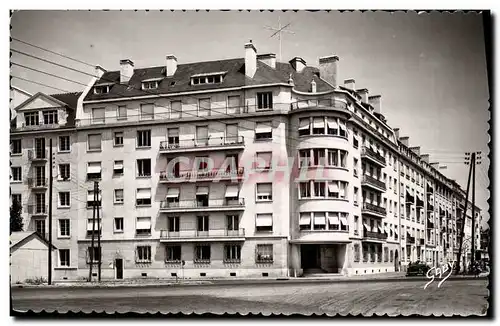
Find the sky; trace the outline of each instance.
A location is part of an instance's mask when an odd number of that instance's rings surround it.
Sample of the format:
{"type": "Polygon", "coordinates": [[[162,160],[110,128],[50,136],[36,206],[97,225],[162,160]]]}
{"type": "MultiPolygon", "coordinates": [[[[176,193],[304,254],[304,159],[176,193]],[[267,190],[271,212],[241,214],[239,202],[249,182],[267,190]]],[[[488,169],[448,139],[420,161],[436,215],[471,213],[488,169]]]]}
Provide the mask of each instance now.
{"type": "Polygon", "coordinates": [[[266,26],[276,27],[279,19],[282,24],[292,23],[287,29],[294,32],[282,35],[282,56],[281,61],[285,62],[296,56],[302,57],[310,66],[317,66],[319,56],[339,55],[339,83],[348,78],[356,79],[356,88],[368,88],[371,95],[382,95],[382,111],[391,127],[400,129],[400,136],[410,136],[410,146],[421,146],[421,154],[429,153],[431,162],[443,162],[441,172],[448,177],[454,179],[466,189],[469,166],[463,164],[465,152],[482,151],[481,164],[476,167],[476,203],[483,211],[483,222],[489,219],[487,200],[489,196],[488,159],[489,98],[482,18],[477,14],[445,13],[418,14],[414,13],[358,12],[242,12],[122,11],[19,11],[11,16],[11,36],[84,62],[78,63],[14,41],[11,48],[82,71],[70,71],[18,53],[12,53],[11,62],[51,73],[59,77],[51,77],[13,64],[10,75],[23,78],[57,88],[53,89],[12,78],[12,84],[33,93],[40,91],[52,94],[67,91],[81,91],[90,79],[96,64],[108,70],[118,70],[120,59],[131,59],[137,67],[158,66],[165,65],[165,55],[174,54],[180,64],[192,62],[244,57],[244,44],[251,40],[259,53],[276,53],[279,58],[279,41],[266,26]]]}

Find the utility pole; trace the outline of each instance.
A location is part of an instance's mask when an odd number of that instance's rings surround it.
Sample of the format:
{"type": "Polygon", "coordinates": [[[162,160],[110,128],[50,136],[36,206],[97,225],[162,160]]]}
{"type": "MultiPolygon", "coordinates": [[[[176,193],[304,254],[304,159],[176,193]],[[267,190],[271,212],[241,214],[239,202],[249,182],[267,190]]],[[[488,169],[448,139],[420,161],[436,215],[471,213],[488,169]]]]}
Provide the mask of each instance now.
{"type": "Polygon", "coordinates": [[[477,152],[473,154],[475,154],[475,158],[473,166],[472,179],[472,225],[471,252],[471,267],[475,259],[475,175],[476,167],[475,169],[476,164],[480,164],[481,152],[477,152]]]}
{"type": "Polygon", "coordinates": [[[101,231],[100,214],[100,210],[99,191],[99,187],[98,182],[95,182],[97,189],[97,195],[98,201],[95,205],[97,213],[98,236],[98,282],[102,281],[101,280],[101,259],[102,255],[101,244],[100,238],[101,240],[101,231]]]}
{"type": "Polygon", "coordinates": [[[94,250],[95,230],[95,229],[96,207],[98,183],[96,181],[94,184],[94,194],[93,209],[92,228],[91,245],[91,249],[89,253],[90,258],[89,277],[89,282],[93,281],[92,280],[92,273],[94,258],[95,251],[94,250]]]}
{"type": "Polygon", "coordinates": [[[53,177],[53,170],[52,166],[53,162],[52,143],[52,137],[49,140],[49,158],[50,156],[49,164],[50,162],[49,169],[49,201],[48,206],[49,204],[48,213],[48,240],[49,244],[48,253],[48,285],[52,285],[52,199],[53,177]]]}
{"type": "MultiPolygon", "coordinates": [[[[472,167],[475,163],[475,154],[477,153],[472,153],[472,156],[470,162],[465,162],[465,164],[470,164],[469,174],[468,178],[466,194],[465,200],[465,204],[461,225],[460,239],[459,246],[459,251],[457,259],[456,272],[458,274],[460,270],[460,261],[462,253],[464,234],[466,219],[467,206],[470,187],[471,175],[472,171],[472,167]]],[[[464,260],[464,271],[465,269],[465,258],[464,260]]],[[[467,156],[470,153],[466,153],[467,156]]],[[[468,157],[466,157],[466,160],[468,160],[468,157]]]]}

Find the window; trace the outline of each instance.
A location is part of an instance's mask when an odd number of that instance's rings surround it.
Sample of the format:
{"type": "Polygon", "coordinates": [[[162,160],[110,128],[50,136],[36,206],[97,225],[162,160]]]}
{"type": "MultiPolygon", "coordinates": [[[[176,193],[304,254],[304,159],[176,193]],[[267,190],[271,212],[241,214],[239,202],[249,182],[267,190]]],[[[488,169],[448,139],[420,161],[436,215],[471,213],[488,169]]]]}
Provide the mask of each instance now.
{"type": "Polygon", "coordinates": [[[325,194],[326,182],[313,182],[314,188],[314,196],[317,197],[325,197],[325,194]]]}
{"type": "Polygon", "coordinates": [[[358,160],[357,158],[353,158],[353,170],[354,176],[358,176],[358,160]]]}
{"type": "Polygon", "coordinates": [[[239,111],[241,104],[241,100],[239,95],[235,95],[237,96],[228,96],[228,104],[227,113],[230,114],[234,114],[239,113],[239,111]]]}
{"type": "Polygon", "coordinates": [[[359,226],[359,216],[356,216],[355,214],[354,219],[354,233],[357,234],[358,234],[359,226]]]}
{"type": "Polygon", "coordinates": [[[124,171],[124,167],[123,162],[122,160],[116,160],[118,161],[114,161],[113,170],[114,175],[123,175],[124,171]]]}
{"type": "Polygon", "coordinates": [[[171,111],[170,118],[175,119],[179,118],[181,117],[182,107],[182,102],[180,101],[171,101],[171,111]]]}
{"type": "Polygon", "coordinates": [[[20,194],[12,194],[12,203],[16,202],[22,206],[22,195],[20,194]]]}
{"type": "Polygon", "coordinates": [[[256,155],[256,169],[259,170],[266,170],[270,169],[271,165],[272,156],[272,152],[257,152],[256,155]]]}
{"type": "Polygon", "coordinates": [[[114,220],[114,232],[117,233],[122,233],[124,230],[124,218],[122,217],[115,217],[114,220]]]}
{"type": "Polygon", "coordinates": [[[151,233],[151,217],[137,217],[136,224],[136,235],[150,235],[151,233]]]}
{"type": "Polygon", "coordinates": [[[310,133],[310,118],[302,118],[300,119],[299,120],[299,136],[303,136],[311,134],[310,133]]]}
{"type": "Polygon", "coordinates": [[[59,266],[62,267],[69,267],[70,265],[70,249],[59,249],[59,266]]]}
{"type": "Polygon", "coordinates": [[[325,155],[325,149],[320,149],[316,148],[314,149],[313,150],[313,165],[316,166],[323,166],[326,164],[325,155]]]}
{"type": "Polygon", "coordinates": [[[195,257],[194,262],[197,263],[210,263],[211,255],[210,245],[196,245],[195,248],[195,257]]]}
{"type": "Polygon", "coordinates": [[[347,160],[347,152],[342,150],[340,150],[340,166],[344,168],[346,168],[347,160]]]}
{"type": "Polygon", "coordinates": [[[256,262],[258,263],[273,262],[273,245],[271,244],[258,244],[256,247],[256,262]]]}
{"type": "Polygon", "coordinates": [[[301,214],[300,212],[300,217],[299,224],[300,230],[310,230],[311,228],[311,213],[307,212],[302,212],[301,214]]]}
{"type": "Polygon", "coordinates": [[[354,187],[354,204],[357,205],[358,205],[359,200],[358,195],[359,197],[359,189],[356,187],[354,187]]]}
{"type": "Polygon", "coordinates": [[[179,226],[180,220],[179,216],[169,216],[168,219],[168,231],[171,232],[179,232],[179,226]]]}
{"type": "Polygon", "coordinates": [[[136,199],[136,205],[139,206],[146,206],[151,205],[151,188],[139,188],[138,190],[137,188],[136,199]]]}
{"type": "Polygon", "coordinates": [[[326,228],[326,216],[325,212],[314,212],[313,215],[314,215],[313,224],[313,229],[316,230],[325,230],[326,228]]]}
{"type": "Polygon", "coordinates": [[[87,180],[97,180],[101,179],[101,162],[88,162],[87,171],[87,180]]]}
{"type": "Polygon", "coordinates": [[[12,181],[17,182],[21,182],[22,180],[22,168],[20,167],[11,167],[12,175],[12,181]]]}
{"type": "Polygon", "coordinates": [[[154,117],[154,105],[152,104],[141,104],[140,109],[140,114],[141,120],[152,120],[154,117]]]}
{"type": "Polygon", "coordinates": [[[354,254],[354,262],[360,262],[360,248],[359,244],[354,244],[353,248],[354,254]]]}
{"type": "Polygon", "coordinates": [[[45,193],[36,193],[35,196],[35,212],[38,213],[46,213],[46,208],[45,193]]]}
{"type": "Polygon", "coordinates": [[[122,132],[114,132],[114,146],[122,146],[124,145],[124,141],[123,136],[124,138],[124,133],[122,132]]]}
{"type": "Polygon", "coordinates": [[[210,116],[211,114],[211,102],[210,98],[206,98],[202,99],[199,99],[198,112],[198,116],[210,116]]]}
{"type": "Polygon", "coordinates": [[[228,144],[236,143],[240,142],[238,135],[238,124],[226,124],[226,136],[225,143],[228,144]]]}
{"type": "Polygon", "coordinates": [[[68,219],[59,219],[59,237],[69,237],[70,235],[70,220],[68,219]]]}
{"type": "Polygon", "coordinates": [[[338,119],[336,118],[327,117],[327,133],[330,135],[338,135],[338,119]]]}
{"type": "Polygon", "coordinates": [[[101,151],[101,142],[102,138],[101,134],[89,134],[88,137],[88,151],[101,151]]]}
{"type": "Polygon", "coordinates": [[[172,246],[166,246],[166,254],[165,261],[168,262],[176,262],[176,263],[181,261],[181,246],[179,245],[176,245],[172,246]]]}
{"type": "Polygon", "coordinates": [[[57,110],[46,110],[48,111],[43,111],[43,116],[44,124],[57,124],[58,122],[58,115],[57,110]]]}
{"type": "Polygon", "coordinates": [[[264,93],[257,93],[257,109],[259,110],[268,109],[272,109],[273,107],[273,99],[272,92],[266,92],[264,93]]]}
{"type": "Polygon", "coordinates": [[[102,231],[101,219],[99,218],[100,219],[95,218],[95,221],[93,218],[89,218],[88,220],[87,218],[87,236],[92,236],[93,232],[95,237],[96,236],[99,235],[102,231]]]}
{"type": "Polygon", "coordinates": [[[197,231],[200,232],[208,232],[209,230],[209,217],[207,216],[197,216],[197,231]]]}
{"type": "Polygon", "coordinates": [[[178,148],[179,146],[179,128],[168,128],[167,131],[167,138],[168,148],[178,148]]]}
{"type": "Polygon", "coordinates": [[[328,149],[328,165],[331,166],[339,166],[339,151],[336,149],[328,149]]]}
{"type": "Polygon", "coordinates": [[[101,194],[99,193],[97,200],[98,201],[95,201],[94,196],[94,192],[93,190],[89,190],[88,192],[87,199],[87,207],[92,207],[95,205],[100,206],[101,204],[101,194]]]}
{"type": "Polygon", "coordinates": [[[103,108],[93,108],[92,111],[92,123],[95,124],[101,124],[105,122],[105,109],[103,108]]]}
{"type": "Polygon", "coordinates": [[[60,136],[59,139],[59,152],[69,152],[70,150],[70,136],[60,136]]]}
{"type": "Polygon", "coordinates": [[[240,262],[241,258],[241,245],[225,245],[224,248],[224,262],[232,262],[232,263],[236,262],[240,262]]]}
{"type": "Polygon", "coordinates": [[[311,165],[310,154],[310,150],[308,149],[304,149],[306,150],[299,150],[300,166],[301,167],[306,167],[311,165]]]}
{"type": "Polygon", "coordinates": [[[272,231],[273,229],[273,215],[271,214],[257,214],[256,217],[256,231],[260,232],[261,231],[272,231]]]}
{"type": "Polygon", "coordinates": [[[272,199],[272,183],[258,183],[257,185],[256,183],[257,193],[257,201],[271,201],[272,199]]]}
{"type": "Polygon", "coordinates": [[[272,123],[270,122],[258,122],[256,123],[255,136],[255,140],[271,140],[272,138],[272,123]]]}
{"type": "Polygon", "coordinates": [[[178,188],[168,188],[166,198],[166,203],[167,207],[178,207],[179,205],[179,199],[180,189],[178,188]]]}
{"type": "Polygon", "coordinates": [[[328,197],[333,198],[339,198],[340,196],[339,182],[337,181],[330,181],[328,185],[328,197]]]}
{"type": "Polygon", "coordinates": [[[41,220],[35,220],[35,230],[42,238],[46,238],[46,233],[45,235],[46,227],[45,220],[41,220]]]}
{"type": "Polygon", "coordinates": [[[191,84],[193,85],[208,84],[221,83],[223,79],[223,76],[219,74],[215,74],[217,75],[209,75],[192,77],[191,80],[191,84]]]}
{"type": "Polygon", "coordinates": [[[227,229],[230,231],[239,231],[239,216],[237,215],[228,215],[226,216],[227,222],[227,229]]]}
{"type": "Polygon", "coordinates": [[[70,207],[70,192],[59,192],[59,207],[70,207]]]}
{"type": "Polygon", "coordinates": [[[300,199],[309,198],[311,197],[310,184],[309,182],[302,182],[299,184],[300,192],[300,199]]]}
{"type": "Polygon", "coordinates": [[[317,135],[320,134],[325,134],[325,121],[323,117],[314,117],[313,120],[313,134],[317,135]]]}
{"type": "Polygon", "coordinates": [[[136,262],[139,263],[146,263],[151,262],[151,246],[137,246],[136,249],[136,262]]]}
{"type": "Polygon", "coordinates": [[[137,147],[151,147],[151,130],[139,130],[141,131],[137,131],[137,147]]]}
{"type": "Polygon", "coordinates": [[[104,94],[109,93],[110,88],[109,85],[99,85],[94,87],[94,93],[97,94],[104,94]]]}
{"type": "Polygon", "coordinates": [[[347,137],[347,131],[346,124],[344,120],[339,120],[339,127],[340,133],[339,131],[340,136],[345,137],[347,137]]]}
{"type": "Polygon", "coordinates": [[[114,192],[114,203],[117,204],[123,204],[124,202],[124,190],[122,189],[115,189],[114,192]]]}
{"type": "Polygon", "coordinates": [[[138,177],[150,177],[151,175],[151,159],[137,159],[137,169],[138,177]]]}
{"type": "Polygon", "coordinates": [[[127,107],[125,106],[118,106],[117,111],[117,117],[119,120],[123,120],[127,119],[127,107]]]}
{"type": "Polygon", "coordinates": [[[209,135],[207,126],[197,126],[196,129],[196,145],[208,145],[209,135]]]}
{"type": "Polygon", "coordinates": [[[28,113],[24,113],[25,125],[28,126],[38,126],[39,124],[39,113],[37,112],[26,112],[28,113]]]}
{"type": "Polygon", "coordinates": [[[157,81],[145,81],[143,82],[142,83],[142,89],[145,90],[153,89],[157,89],[158,87],[159,82],[157,81]]]}
{"type": "Polygon", "coordinates": [[[11,154],[14,155],[18,154],[22,154],[22,152],[21,139],[13,139],[11,142],[11,154]]]}

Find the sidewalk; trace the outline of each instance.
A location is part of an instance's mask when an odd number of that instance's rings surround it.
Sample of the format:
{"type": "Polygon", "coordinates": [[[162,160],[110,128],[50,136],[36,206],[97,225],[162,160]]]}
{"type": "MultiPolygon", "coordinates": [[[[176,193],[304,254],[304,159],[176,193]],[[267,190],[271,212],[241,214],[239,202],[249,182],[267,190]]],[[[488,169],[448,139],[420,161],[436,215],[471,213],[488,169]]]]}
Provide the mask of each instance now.
{"type": "MultiPolygon", "coordinates": [[[[430,279],[425,276],[418,276],[406,277],[404,272],[392,272],[387,273],[347,276],[338,275],[332,276],[304,277],[262,278],[228,278],[206,279],[203,280],[197,279],[174,280],[170,279],[133,279],[120,281],[112,280],[102,280],[101,283],[81,281],[59,281],[55,282],[51,285],[43,284],[39,285],[21,284],[14,284],[10,286],[13,288],[54,288],[54,289],[83,287],[92,288],[125,287],[152,287],[175,286],[195,286],[240,285],[288,284],[307,283],[333,283],[356,282],[398,282],[425,281],[430,279]]],[[[462,275],[454,275],[449,277],[446,281],[461,280],[470,280],[487,279],[487,274],[478,277],[462,275]]],[[[440,280],[436,276],[435,280],[440,280]]]]}

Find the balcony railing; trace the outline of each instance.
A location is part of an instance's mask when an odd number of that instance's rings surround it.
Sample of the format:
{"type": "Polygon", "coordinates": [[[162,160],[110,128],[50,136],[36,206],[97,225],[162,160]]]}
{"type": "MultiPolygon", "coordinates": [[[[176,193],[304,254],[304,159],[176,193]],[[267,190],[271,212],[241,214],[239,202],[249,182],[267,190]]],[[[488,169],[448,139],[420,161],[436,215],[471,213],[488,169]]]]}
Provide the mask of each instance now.
{"type": "Polygon", "coordinates": [[[203,239],[218,238],[225,237],[229,238],[234,237],[245,237],[245,232],[243,228],[235,230],[221,229],[210,229],[207,231],[189,230],[171,231],[165,230],[161,230],[160,235],[161,239],[189,239],[194,238],[203,239]]]}
{"type": "Polygon", "coordinates": [[[45,149],[39,149],[37,150],[28,150],[28,160],[33,161],[42,161],[47,160],[48,156],[48,151],[45,149]]]}
{"type": "Polygon", "coordinates": [[[361,156],[362,158],[365,157],[371,158],[373,160],[384,166],[386,165],[386,161],[384,157],[370,148],[365,146],[362,147],[361,156]]]}
{"type": "Polygon", "coordinates": [[[384,217],[387,213],[385,208],[380,206],[365,202],[362,207],[362,212],[370,213],[374,213],[380,215],[384,215],[384,217]]]}
{"type": "Polygon", "coordinates": [[[160,172],[160,182],[193,182],[200,181],[222,180],[226,180],[241,179],[244,175],[244,169],[245,168],[241,167],[236,170],[226,171],[219,169],[206,172],[204,171],[182,171],[177,174],[176,173],[172,173],[160,172]]]}
{"type": "Polygon", "coordinates": [[[331,98],[327,98],[323,99],[319,99],[301,100],[291,103],[291,110],[305,109],[310,108],[327,108],[331,107],[343,109],[347,109],[347,105],[345,102],[331,98]]]}
{"type": "Polygon", "coordinates": [[[45,205],[28,205],[28,214],[30,214],[34,216],[40,216],[47,215],[48,210],[47,207],[49,206],[45,205]]]}
{"type": "Polygon", "coordinates": [[[160,142],[160,152],[166,152],[178,150],[182,149],[186,149],[205,148],[210,149],[214,147],[232,147],[240,145],[244,145],[244,136],[231,136],[229,137],[212,137],[201,139],[192,139],[182,140],[175,142],[169,143],[168,141],[164,141],[160,142]]]}
{"type": "Polygon", "coordinates": [[[374,186],[378,188],[380,188],[384,190],[382,191],[386,191],[386,186],[384,182],[377,179],[369,175],[365,175],[367,174],[363,175],[362,184],[374,186]]]}
{"type": "Polygon", "coordinates": [[[211,199],[207,202],[200,201],[194,200],[188,200],[175,202],[161,201],[160,206],[160,210],[167,210],[199,208],[223,208],[240,207],[244,207],[245,203],[244,198],[232,199],[223,198],[221,199],[211,199]]]}
{"type": "Polygon", "coordinates": [[[387,239],[387,234],[385,233],[376,232],[364,230],[363,234],[363,238],[366,239],[372,239],[379,240],[383,241],[387,239]]]}
{"type": "Polygon", "coordinates": [[[28,178],[28,185],[33,188],[47,188],[48,184],[48,179],[46,178],[28,178]]]}

